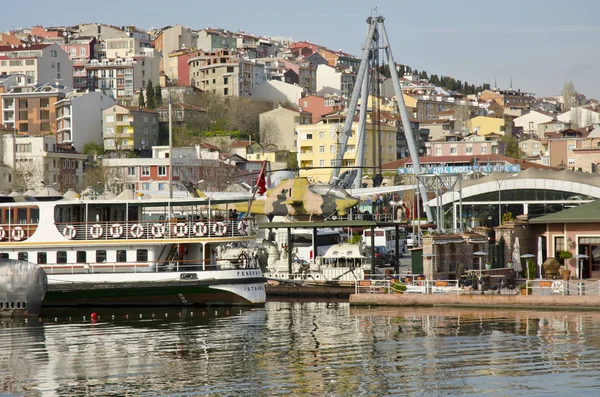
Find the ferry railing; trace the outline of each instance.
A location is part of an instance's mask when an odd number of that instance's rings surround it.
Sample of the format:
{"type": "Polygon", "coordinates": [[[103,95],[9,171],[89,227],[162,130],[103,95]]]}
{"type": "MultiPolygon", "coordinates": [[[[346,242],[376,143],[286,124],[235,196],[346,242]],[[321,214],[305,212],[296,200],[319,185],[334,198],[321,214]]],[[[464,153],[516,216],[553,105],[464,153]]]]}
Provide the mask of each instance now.
{"type": "Polygon", "coordinates": [[[225,220],[197,221],[187,220],[127,221],[113,221],[85,222],[77,223],[73,222],[57,223],[55,228],[66,238],[72,240],[132,240],[151,239],[155,240],[176,239],[207,238],[225,238],[254,236],[256,232],[254,222],[246,219],[236,219],[234,220],[225,220]]]}
{"type": "Polygon", "coordinates": [[[201,271],[216,270],[256,270],[260,267],[252,261],[244,262],[241,260],[221,259],[214,261],[193,261],[195,260],[165,261],[117,262],[91,262],[72,264],[45,264],[39,265],[49,274],[77,274],[100,273],[140,273],[169,272],[201,271]]]}

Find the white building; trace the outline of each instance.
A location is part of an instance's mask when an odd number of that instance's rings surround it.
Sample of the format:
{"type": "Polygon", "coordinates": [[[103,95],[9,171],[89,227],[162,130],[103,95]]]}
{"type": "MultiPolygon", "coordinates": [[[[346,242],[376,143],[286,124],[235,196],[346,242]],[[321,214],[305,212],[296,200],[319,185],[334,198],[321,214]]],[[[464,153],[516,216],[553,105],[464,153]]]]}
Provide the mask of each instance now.
{"type": "Polygon", "coordinates": [[[83,165],[88,156],[76,152],[69,147],[63,146],[58,144],[54,135],[48,135],[41,137],[16,137],[7,133],[0,138],[0,153],[2,162],[13,169],[0,183],[5,190],[9,187],[16,187],[22,189],[42,189],[44,185],[53,187],[60,191],[65,191],[70,188],[77,188],[83,183],[84,169],[83,165]]]}
{"type": "Polygon", "coordinates": [[[98,90],[102,92],[106,95],[117,100],[133,100],[135,92],[145,88],[148,81],[152,81],[154,86],[159,85],[160,62],[160,58],[155,50],[151,49],[148,51],[144,50],[147,56],[137,56],[125,58],[108,59],[98,60],[94,59],[84,66],[88,74],[88,88],[91,90],[98,90]]]}
{"type": "Polygon", "coordinates": [[[67,86],[73,86],[73,65],[66,52],[57,44],[48,44],[36,43],[38,44],[6,45],[0,45],[0,75],[23,74],[32,78],[34,84],[57,83],[67,86]]]}
{"type": "Polygon", "coordinates": [[[116,101],[100,92],[78,93],[72,92],[55,104],[57,121],[57,138],[59,143],[70,143],[76,148],[81,151],[85,143],[92,142],[101,145],[103,144],[102,133],[102,111],[114,105],[116,101]]]}
{"type": "Polygon", "coordinates": [[[586,107],[574,107],[568,111],[559,115],[558,120],[565,122],[570,122],[573,127],[585,127],[590,126],[594,124],[600,123],[600,113],[596,110],[586,107]]]}
{"type": "Polygon", "coordinates": [[[135,56],[144,56],[146,55],[145,51],[152,48],[150,44],[137,38],[131,37],[125,38],[113,38],[104,40],[105,46],[105,57],[110,59],[134,57],[135,56]]]}
{"type": "Polygon", "coordinates": [[[353,72],[351,68],[344,69],[338,68],[323,64],[324,65],[318,65],[316,72],[316,90],[318,96],[323,96],[328,94],[341,95],[347,98],[350,98],[356,78],[356,73],[353,72]]]}
{"type": "Polygon", "coordinates": [[[555,120],[553,116],[547,113],[534,110],[522,116],[518,117],[514,119],[514,123],[515,127],[522,127],[523,133],[531,135],[537,134],[538,130],[538,124],[550,122],[550,121],[555,120]]]}
{"type": "Polygon", "coordinates": [[[283,103],[288,102],[294,104],[298,103],[299,99],[302,98],[305,89],[297,85],[287,83],[275,80],[271,80],[253,88],[251,94],[252,98],[261,100],[272,101],[276,103],[283,103]]]}

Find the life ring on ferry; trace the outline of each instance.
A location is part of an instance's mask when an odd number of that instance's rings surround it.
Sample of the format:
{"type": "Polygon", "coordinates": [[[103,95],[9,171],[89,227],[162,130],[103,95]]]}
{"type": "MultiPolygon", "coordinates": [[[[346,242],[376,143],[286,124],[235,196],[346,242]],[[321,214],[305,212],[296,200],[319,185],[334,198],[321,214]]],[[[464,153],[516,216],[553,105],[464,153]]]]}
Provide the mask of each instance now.
{"type": "Polygon", "coordinates": [[[218,222],[214,224],[213,225],[212,231],[215,236],[222,236],[226,234],[227,230],[227,225],[223,222],[218,222]]]}
{"type": "Polygon", "coordinates": [[[193,227],[193,232],[195,236],[199,237],[204,236],[207,234],[208,230],[208,228],[206,224],[202,222],[197,222],[199,223],[195,223],[193,227]]]}
{"type": "Polygon", "coordinates": [[[187,224],[182,222],[179,222],[173,226],[173,233],[178,237],[183,237],[187,235],[189,230],[187,224]]]}
{"type": "Polygon", "coordinates": [[[13,241],[18,241],[22,240],[25,236],[25,232],[22,227],[18,226],[17,226],[13,228],[11,233],[13,241]]]}
{"type": "Polygon", "coordinates": [[[248,225],[246,221],[239,221],[237,225],[238,232],[242,235],[244,235],[248,234],[248,225]]]}
{"type": "Polygon", "coordinates": [[[92,237],[97,239],[98,238],[102,236],[103,232],[103,227],[99,224],[95,224],[90,227],[90,234],[92,237]]]}
{"type": "Polygon", "coordinates": [[[66,225],[63,230],[63,236],[68,239],[74,239],[77,233],[75,227],[72,225],[66,225]]]}
{"type": "Polygon", "coordinates": [[[142,237],[144,232],[144,228],[139,224],[133,224],[130,229],[130,233],[133,238],[140,238],[142,237]]]}
{"type": "Polygon", "coordinates": [[[151,229],[151,233],[154,238],[161,238],[165,236],[165,225],[161,223],[154,223],[151,229]]]}
{"type": "Polygon", "coordinates": [[[3,227],[0,226],[0,240],[4,240],[4,239],[6,236],[6,232],[3,227]]]}
{"type": "Polygon", "coordinates": [[[109,231],[110,235],[114,238],[120,238],[123,234],[124,230],[122,225],[120,224],[114,224],[109,227],[109,231]]]}

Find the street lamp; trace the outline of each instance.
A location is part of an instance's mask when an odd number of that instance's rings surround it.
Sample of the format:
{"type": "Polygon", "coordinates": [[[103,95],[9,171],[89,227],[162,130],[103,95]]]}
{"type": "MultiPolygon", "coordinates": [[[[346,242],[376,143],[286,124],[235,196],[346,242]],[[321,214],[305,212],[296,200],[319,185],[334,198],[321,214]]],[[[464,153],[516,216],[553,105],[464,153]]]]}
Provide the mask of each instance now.
{"type": "Polygon", "coordinates": [[[502,218],[501,197],[501,189],[502,183],[508,179],[508,178],[515,177],[519,175],[518,173],[515,173],[503,179],[499,179],[493,176],[492,177],[498,184],[498,199],[499,207],[498,211],[499,219],[499,226],[503,225],[502,224],[502,218]]]}

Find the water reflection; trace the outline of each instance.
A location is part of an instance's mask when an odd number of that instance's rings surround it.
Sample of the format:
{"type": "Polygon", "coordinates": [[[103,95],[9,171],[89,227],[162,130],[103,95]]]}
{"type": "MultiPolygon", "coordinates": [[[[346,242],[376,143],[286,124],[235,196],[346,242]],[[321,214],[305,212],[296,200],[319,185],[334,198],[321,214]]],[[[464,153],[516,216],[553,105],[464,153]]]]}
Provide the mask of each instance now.
{"type": "Polygon", "coordinates": [[[159,309],[143,310],[98,309],[99,320],[90,322],[90,311],[60,310],[42,312],[43,322],[1,321],[0,355],[1,389],[4,395],[112,396],[117,395],[206,395],[210,396],[273,395],[477,395],[597,395],[599,386],[597,367],[599,347],[600,313],[539,312],[531,311],[388,308],[350,308],[345,302],[269,302],[263,310],[222,309],[183,311],[159,309]]]}

